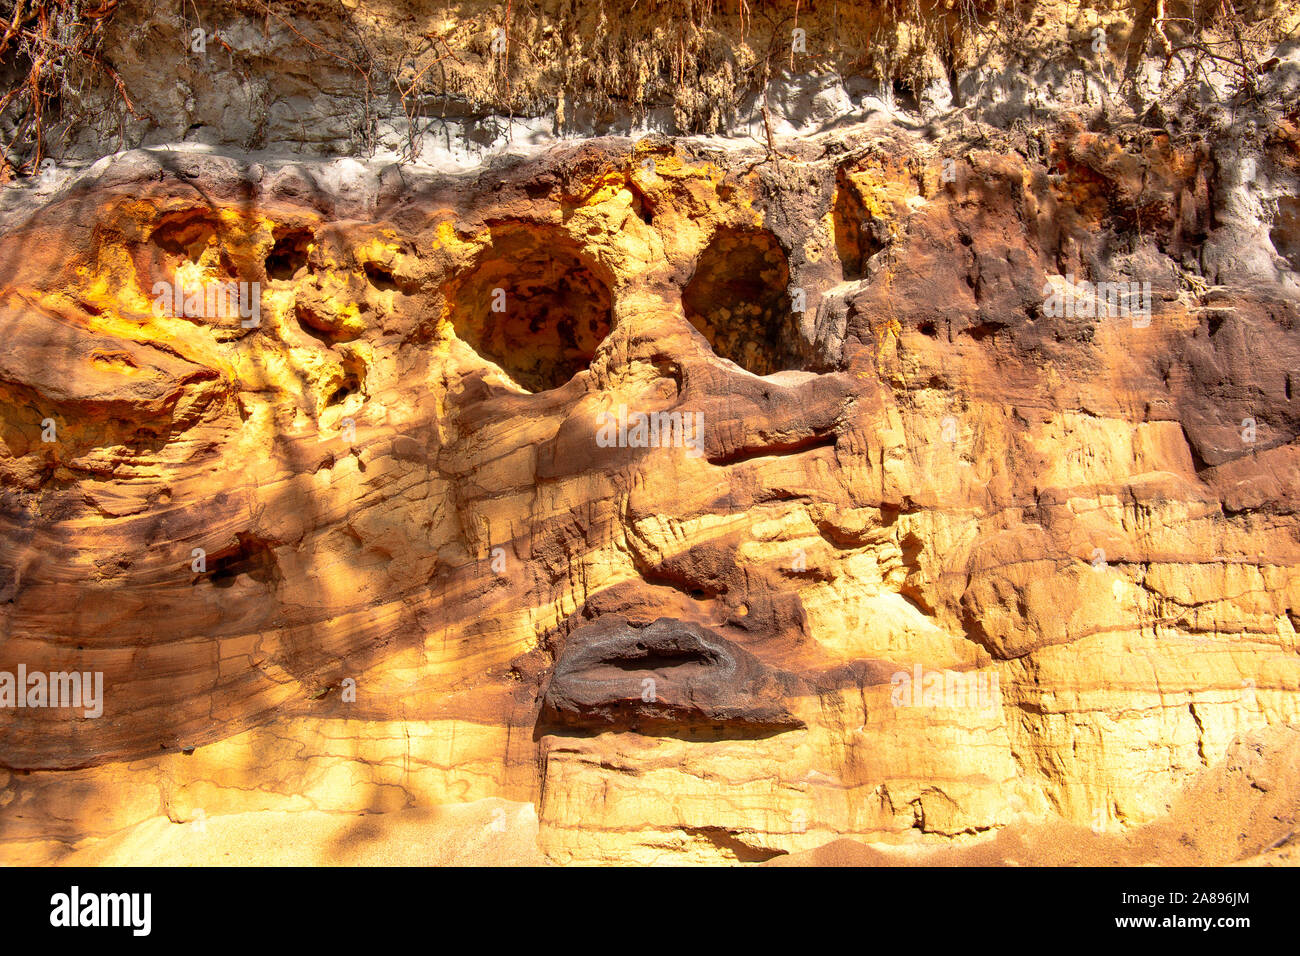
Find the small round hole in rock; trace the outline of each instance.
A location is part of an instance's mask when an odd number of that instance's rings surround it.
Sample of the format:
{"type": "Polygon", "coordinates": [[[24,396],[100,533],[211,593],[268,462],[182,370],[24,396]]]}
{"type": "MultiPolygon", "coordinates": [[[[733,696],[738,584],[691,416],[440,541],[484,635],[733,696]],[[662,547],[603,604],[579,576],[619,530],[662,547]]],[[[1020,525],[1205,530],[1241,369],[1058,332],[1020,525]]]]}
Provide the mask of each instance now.
{"type": "Polygon", "coordinates": [[[187,258],[193,262],[198,262],[217,233],[216,219],[207,210],[186,210],[170,213],[162,217],[151,235],[152,242],[166,252],[173,255],[187,258]]]}
{"type": "Polygon", "coordinates": [[[682,294],[685,316],[709,342],[715,353],[760,376],[804,366],[793,344],[799,340],[797,321],[787,289],[790,277],[787,258],[774,234],[765,230],[740,230],[725,228],[718,231],[700,256],[695,273],[682,294]]]}
{"type": "Polygon", "coordinates": [[[399,286],[392,271],[375,262],[367,262],[363,267],[365,274],[372,285],[380,291],[399,290],[399,286]]]}
{"type": "Polygon", "coordinates": [[[445,292],[456,335],[484,358],[498,365],[516,384],[533,393],[561,387],[590,364],[597,348],[612,326],[612,295],[599,267],[585,257],[577,243],[561,230],[534,223],[507,223],[492,227],[492,244],[469,270],[452,281],[445,292]]]}
{"type": "Polygon", "coordinates": [[[873,219],[861,197],[858,188],[843,169],[838,174],[832,214],[833,218],[833,234],[837,252],[841,262],[842,277],[845,281],[864,279],[871,258],[883,249],[884,245],[876,234],[873,219]]]}
{"type": "Polygon", "coordinates": [[[325,407],[331,407],[340,404],[357,391],[359,390],[360,385],[355,377],[348,377],[340,386],[336,388],[326,400],[325,407]]]}
{"type": "Polygon", "coordinates": [[[265,267],[268,278],[274,280],[290,280],[303,268],[307,265],[308,247],[312,240],[312,234],[306,230],[293,230],[283,233],[277,233],[273,247],[266,260],[265,267]]]}

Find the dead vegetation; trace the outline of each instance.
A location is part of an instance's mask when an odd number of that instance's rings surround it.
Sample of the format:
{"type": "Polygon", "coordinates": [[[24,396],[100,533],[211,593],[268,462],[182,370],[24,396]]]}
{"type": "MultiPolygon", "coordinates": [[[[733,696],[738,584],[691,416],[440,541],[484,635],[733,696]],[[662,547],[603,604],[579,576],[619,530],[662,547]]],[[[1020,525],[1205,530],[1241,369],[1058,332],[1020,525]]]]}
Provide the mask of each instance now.
{"type": "MultiPolygon", "coordinates": [[[[1210,72],[1217,71],[1231,78],[1230,96],[1241,102],[1259,96],[1262,76],[1277,65],[1278,59],[1270,55],[1280,34],[1288,29],[1284,13],[1273,4],[1223,0],[1179,2],[1172,0],[1147,0],[1142,6],[1128,45],[1128,74],[1131,79],[1141,55],[1160,57],[1162,75],[1168,80],[1174,98],[1185,101],[1191,93],[1217,87],[1210,72]]],[[[1296,31],[1293,23],[1289,32],[1294,36],[1296,31]]]]}
{"type": "Polygon", "coordinates": [[[7,19],[0,20],[0,61],[12,65],[6,78],[12,84],[0,100],[0,117],[11,117],[6,130],[0,179],[16,171],[34,171],[46,156],[49,128],[75,119],[86,91],[101,78],[112,84],[128,114],[140,118],[120,76],[104,59],[102,52],[106,23],[113,13],[118,0],[15,0],[7,19]]]}
{"type": "MultiPolygon", "coordinates": [[[[882,96],[914,101],[937,84],[956,92],[957,76],[974,67],[998,70],[1020,57],[1076,55],[1085,69],[1093,29],[1102,22],[1120,70],[1134,83],[1139,65],[1155,58],[1169,79],[1170,99],[1193,98],[1226,74],[1232,77],[1231,97],[1257,97],[1273,44],[1298,17],[1282,0],[1130,0],[1128,12],[1047,0],[596,0],[469,0],[448,4],[417,0],[218,0],[202,7],[203,22],[252,24],[292,45],[293,55],[354,77],[350,94],[365,99],[354,137],[359,150],[374,152],[381,118],[403,127],[405,159],[418,159],[423,134],[446,115],[552,116],[555,133],[598,128],[620,119],[647,120],[680,133],[710,134],[747,125],[774,156],[768,100],[783,74],[841,76],[878,83],[882,96]]],[[[157,16],[145,0],[15,0],[7,18],[0,20],[0,77],[8,86],[0,106],[5,161],[13,171],[34,172],[59,136],[86,120],[103,133],[106,97],[136,138],[145,125],[132,96],[151,104],[150,90],[129,91],[105,53],[137,41],[135,20],[157,16]]],[[[272,71],[285,66],[278,54],[233,47],[221,40],[232,70],[276,88],[272,71]]],[[[186,4],[149,29],[179,33],[192,26],[186,4]]],[[[168,38],[164,35],[153,76],[168,76],[168,38]]]]}

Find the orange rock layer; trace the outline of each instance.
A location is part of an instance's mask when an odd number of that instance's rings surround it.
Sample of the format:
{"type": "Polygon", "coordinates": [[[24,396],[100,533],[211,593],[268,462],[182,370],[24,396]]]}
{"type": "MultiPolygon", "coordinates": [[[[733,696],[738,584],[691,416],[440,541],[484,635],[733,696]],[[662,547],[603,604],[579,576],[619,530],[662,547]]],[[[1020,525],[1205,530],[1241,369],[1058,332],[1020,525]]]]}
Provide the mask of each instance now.
{"type": "MultiPolygon", "coordinates": [[[[1176,825],[1180,793],[1247,765],[1260,781],[1297,765],[1300,705],[1299,312],[1294,293],[1256,283],[1209,286],[1183,267],[1210,224],[1203,154],[1065,129],[1039,153],[884,136],[833,156],[812,147],[756,165],[660,140],[593,140],[476,178],[335,164],[264,167],[212,156],[127,152],[4,233],[0,253],[0,671],[103,673],[103,715],[52,707],[0,710],[0,849],[7,861],[264,861],[271,830],[301,834],[292,860],[354,862],[410,833],[466,833],[422,858],[568,862],[757,862],[849,839],[888,853],[956,852],[1052,826],[1078,845],[1176,825]],[[1113,314],[1096,282],[1146,283],[1150,316],[1113,314]],[[604,423],[660,415],[666,441],[598,441],[604,423]],[[168,298],[174,288],[234,290],[228,298],[168,298]],[[370,837],[348,831],[355,814],[381,814],[370,837]]],[[[1295,828],[1296,799],[1234,790],[1241,836],[1206,844],[1192,862],[1224,862],[1261,853],[1295,828]]],[[[1124,858],[1163,859],[1158,840],[1124,858]]]]}

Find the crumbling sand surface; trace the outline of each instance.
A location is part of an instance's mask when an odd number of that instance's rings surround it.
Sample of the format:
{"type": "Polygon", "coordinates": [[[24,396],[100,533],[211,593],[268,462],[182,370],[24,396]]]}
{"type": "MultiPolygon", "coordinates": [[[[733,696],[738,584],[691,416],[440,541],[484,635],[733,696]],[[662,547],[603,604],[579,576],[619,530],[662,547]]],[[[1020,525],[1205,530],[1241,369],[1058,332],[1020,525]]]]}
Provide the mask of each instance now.
{"type": "Polygon", "coordinates": [[[469,804],[452,804],[372,814],[266,811],[225,815],[178,824],[161,816],[136,826],[124,834],[77,847],[51,861],[64,866],[535,866],[547,864],[537,844],[537,822],[532,806],[489,798],[469,804]]]}
{"type": "Polygon", "coordinates": [[[1300,845],[1300,734],[1292,726],[1277,733],[1264,733],[1231,750],[1224,763],[1204,771],[1172,800],[1168,816],[1147,825],[1112,833],[1064,823],[1016,824],[1001,829],[992,839],[965,846],[940,848],[867,845],[845,838],[814,849],[774,858],[768,866],[822,866],[1225,866],[1295,866],[1300,845]]]}
{"type": "MultiPolygon", "coordinates": [[[[1290,729],[1258,735],[1233,750],[1223,764],[1203,772],[1172,800],[1169,815],[1156,822],[1124,832],[1107,833],[1064,823],[1014,822],[988,837],[954,847],[872,844],[842,838],[812,849],[772,857],[767,866],[1121,866],[1160,864],[1170,866],[1294,866],[1300,841],[1300,732],[1290,729]]],[[[59,865],[251,865],[406,866],[451,865],[535,866],[548,864],[538,845],[538,823],[534,806],[493,799],[373,814],[263,811],[177,822],[159,816],[112,837],[88,841],[49,858],[59,865]]]]}

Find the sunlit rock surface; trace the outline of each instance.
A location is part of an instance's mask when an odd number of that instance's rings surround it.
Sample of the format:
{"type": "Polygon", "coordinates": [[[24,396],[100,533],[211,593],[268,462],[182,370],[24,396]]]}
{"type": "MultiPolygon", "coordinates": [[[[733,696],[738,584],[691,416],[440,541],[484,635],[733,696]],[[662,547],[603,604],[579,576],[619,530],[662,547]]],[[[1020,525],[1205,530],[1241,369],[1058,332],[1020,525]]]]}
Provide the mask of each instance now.
{"type": "MultiPolygon", "coordinates": [[[[76,170],[55,190],[10,197],[0,222],[0,671],[103,673],[102,710],[0,707],[0,857],[7,862],[755,863],[759,862],[1292,863],[1300,761],[1300,340],[1294,202],[1250,207],[1229,152],[1144,127],[1090,128],[1064,114],[1031,130],[867,122],[748,148],[658,134],[559,141],[458,171],[387,162],[154,148],[125,151],[76,170]],[[1138,289],[1126,312],[1099,282],[1138,289]]],[[[1263,111],[1253,175],[1270,196],[1300,189],[1296,119],[1263,111]]]]}

